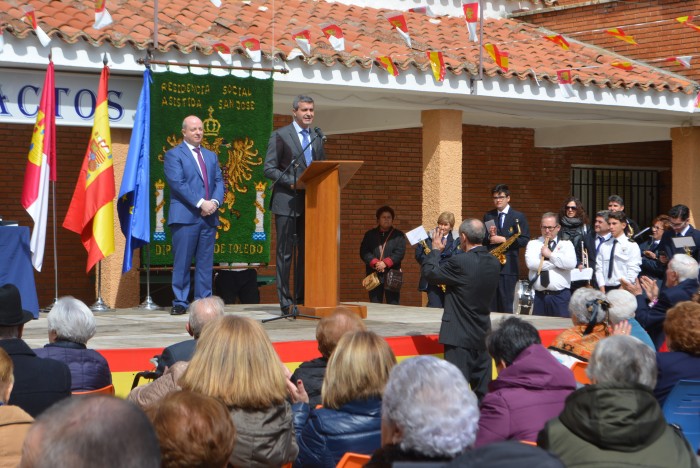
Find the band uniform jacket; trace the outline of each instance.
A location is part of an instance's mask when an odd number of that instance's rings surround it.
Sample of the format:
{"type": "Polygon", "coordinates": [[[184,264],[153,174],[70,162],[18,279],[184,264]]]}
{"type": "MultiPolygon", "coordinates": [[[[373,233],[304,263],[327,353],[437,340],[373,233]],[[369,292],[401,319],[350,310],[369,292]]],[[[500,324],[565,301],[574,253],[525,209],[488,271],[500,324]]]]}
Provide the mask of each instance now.
{"type": "MultiPolygon", "coordinates": [[[[664,232],[660,244],[659,251],[665,252],[669,260],[671,260],[674,254],[679,254],[677,253],[685,254],[686,252],[684,248],[675,248],[672,238],[676,237],[676,233],[672,230],[668,231],[664,232]]],[[[695,246],[689,248],[691,256],[700,263],[700,231],[696,229],[690,224],[686,233],[683,237],[692,237],[695,244],[695,246]]]]}
{"type": "MultiPolygon", "coordinates": [[[[301,215],[304,211],[305,198],[303,190],[297,191],[296,212],[294,205],[294,191],[292,187],[296,176],[297,182],[307,167],[300,139],[295,127],[292,123],[273,132],[270,137],[264,165],[264,173],[267,178],[273,181],[279,180],[272,188],[272,196],[270,204],[271,210],[276,215],[288,216],[301,215]],[[290,169],[284,173],[294,158],[298,158],[298,167],[290,169]]],[[[312,141],[312,161],[318,161],[325,160],[326,158],[322,139],[317,137],[312,141]]],[[[314,131],[310,129],[310,138],[314,138],[314,131]]]]}
{"type": "Polygon", "coordinates": [[[447,345],[470,349],[485,350],[485,336],[491,328],[490,315],[490,304],[497,290],[501,266],[499,261],[482,245],[465,252],[459,251],[440,265],[440,251],[433,250],[427,255],[422,265],[421,274],[427,278],[430,283],[446,284],[445,306],[439,336],[439,342],[447,345]]]}
{"type": "MultiPolygon", "coordinates": [[[[499,227],[499,219],[498,211],[494,209],[486,213],[483,218],[484,223],[490,220],[494,221],[497,228],[497,235],[502,236],[508,239],[518,232],[515,220],[517,219],[521,230],[521,234],[505,252],[506,262],[501,269],[501,274],[519,276],[519,266],[518,262],[519,248],[525,248],[530,239],[530,233],[528,223],[524,214],[511,207],[506,215],[503,224],[503,228],[499,227]]],[[[487,236],[484,242],[490,252],[501,244],[490,244],[488,238],[488,229],[487,236]]]]}

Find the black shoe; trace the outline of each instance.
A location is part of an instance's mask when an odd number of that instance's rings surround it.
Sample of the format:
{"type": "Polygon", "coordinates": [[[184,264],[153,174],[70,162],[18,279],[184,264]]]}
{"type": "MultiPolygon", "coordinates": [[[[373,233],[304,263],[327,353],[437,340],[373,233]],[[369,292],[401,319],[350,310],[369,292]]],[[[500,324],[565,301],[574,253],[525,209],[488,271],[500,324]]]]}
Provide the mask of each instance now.
{"type": "Polygon", "coordinates": [[[176,305],[171,308],[170,315],[181,315],[185,314],[187,310],[184,306],[180,305],[176,305]]]}

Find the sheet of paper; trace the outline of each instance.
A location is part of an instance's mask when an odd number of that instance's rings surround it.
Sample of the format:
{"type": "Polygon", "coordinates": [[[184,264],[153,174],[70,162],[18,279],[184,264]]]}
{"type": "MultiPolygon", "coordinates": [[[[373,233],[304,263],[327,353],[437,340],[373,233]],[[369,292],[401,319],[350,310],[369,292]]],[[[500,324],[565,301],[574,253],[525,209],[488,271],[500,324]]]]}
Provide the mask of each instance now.
{"type": "Polygon", "coordinates": [[[591,280],[593,275],[593,268],[585,268],[582,270],[576,269],[571,270],[570,277],[571,281],[591,280]]]}
{"type": "Polygon", "coordinates": [[[420,226],[406,233],[406,237],[407,237],[411,245],[415,245],[421,241],[428,238],[428,234],[423,226],[420,226]]]}

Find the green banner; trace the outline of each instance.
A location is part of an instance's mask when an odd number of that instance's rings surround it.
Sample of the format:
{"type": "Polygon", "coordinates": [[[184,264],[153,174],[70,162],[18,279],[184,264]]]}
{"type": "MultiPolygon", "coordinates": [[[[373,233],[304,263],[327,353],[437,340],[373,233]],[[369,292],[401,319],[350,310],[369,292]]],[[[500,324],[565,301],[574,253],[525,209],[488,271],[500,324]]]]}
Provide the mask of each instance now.
{"type": "Polygon", "coordinates": [[[173,263],[171,236],[167,223],[170,194],[164,175],[163,164],[165,153],[182,142],[182,120],[189,115],[196,115],[203,121],[204,135],[202,145],[217,154],[223,175],[225,195],[218,214],[220,222],[217,233],[214,262],[270,263],[270,214],[267,209],[271,192],[269,180],[264,177],[263,168],[268,139],[272,130],[273,92],[273,80],[227,76],[198,75],[154,72],[151,96],[150,177],[152,190],[151,211],[152,241],[150,245],[151,265],[169,265],[173,263]]]}

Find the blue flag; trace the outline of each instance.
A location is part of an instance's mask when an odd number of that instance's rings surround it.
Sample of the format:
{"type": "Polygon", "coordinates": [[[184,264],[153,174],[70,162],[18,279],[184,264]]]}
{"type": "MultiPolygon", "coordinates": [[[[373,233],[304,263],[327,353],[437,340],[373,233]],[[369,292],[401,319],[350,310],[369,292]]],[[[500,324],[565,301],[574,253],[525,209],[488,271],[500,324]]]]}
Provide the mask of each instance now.
{"type": "Polygon", "coordinates": [[[138,104],[125,167],[117,204],[117,209],[122,231],[126,240],[122,273],[128,272],[132,267],[133,250],[149,243],[150,228],[149,209],[149,159],[150,137],[150,97],[151,71],[147,68],[144,73],[144,80],[138,104]]]}

